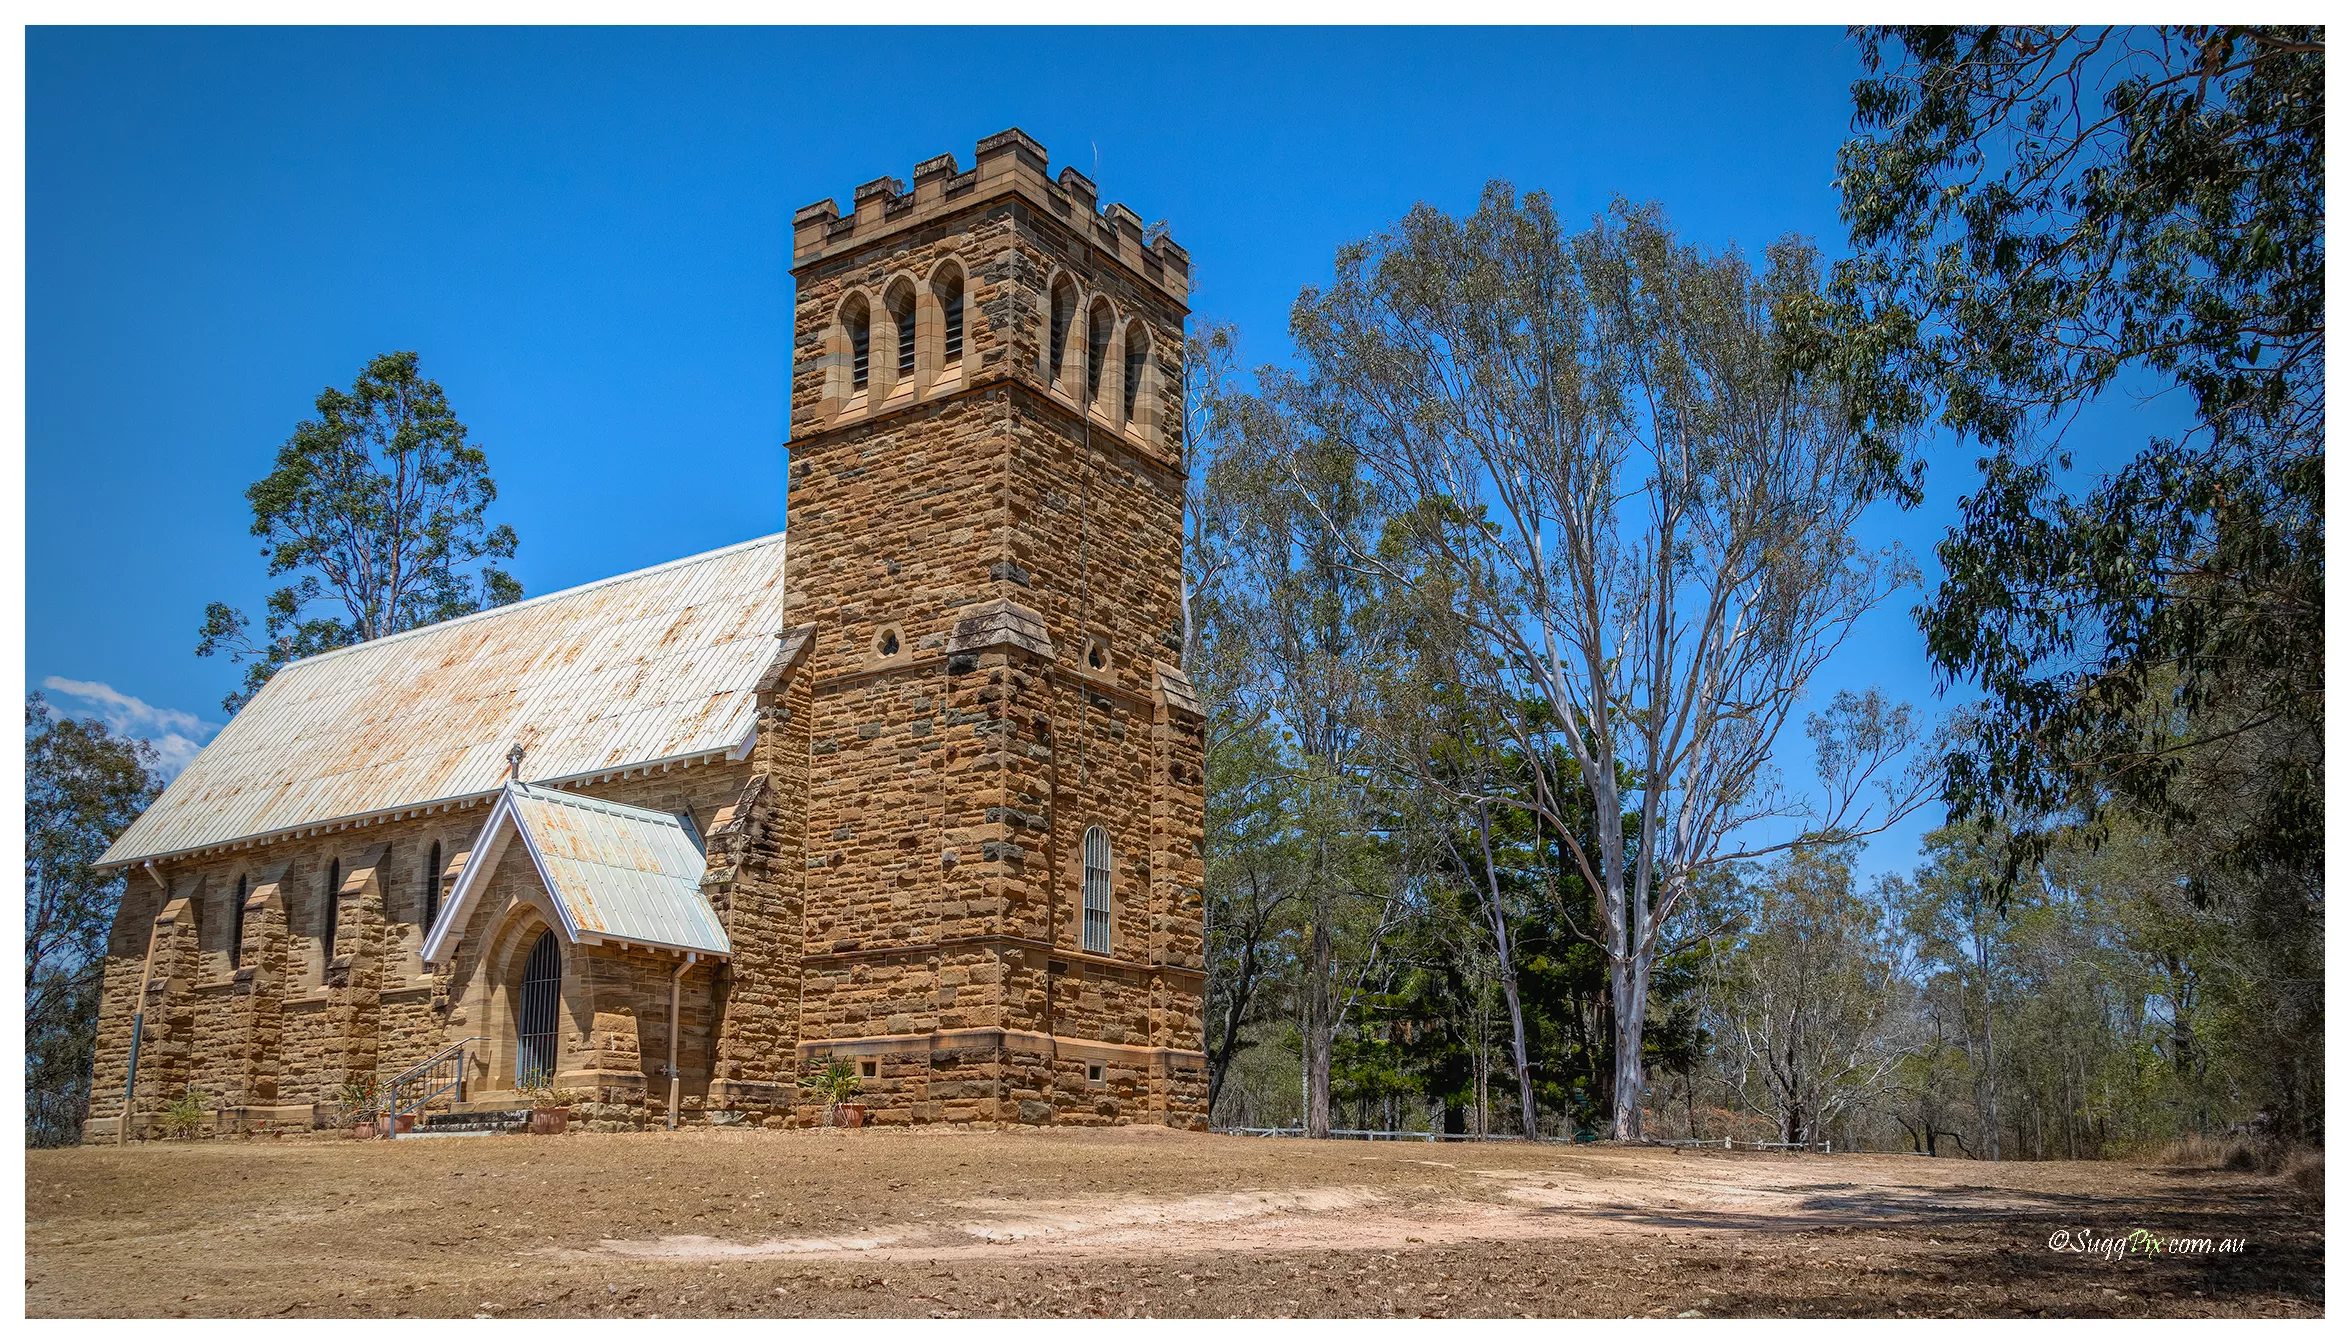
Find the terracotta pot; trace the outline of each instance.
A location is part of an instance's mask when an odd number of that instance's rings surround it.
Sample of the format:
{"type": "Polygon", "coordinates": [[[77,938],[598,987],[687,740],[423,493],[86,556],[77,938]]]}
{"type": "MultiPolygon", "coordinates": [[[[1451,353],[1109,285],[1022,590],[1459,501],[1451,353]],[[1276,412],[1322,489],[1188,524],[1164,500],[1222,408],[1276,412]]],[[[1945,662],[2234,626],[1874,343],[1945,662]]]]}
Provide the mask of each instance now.
{"type": "Polygon", "coordinates": [[[860,1103],[841,1103],[835,1109],[835,1123],[837,1127],[852,1128],[864,1127],[866,1107],[860,1103]]]}
{"type": "Polygon", "coordinates": [[[413,1132],[418,1116],[412,1114],[402,1114],[394,1117],[396,1128],[395,1132],[404,1134],[413,1132]]]}
{"type": "Polygon", "coordinates": [[[533,1108],[531,1112],[530,1129],[531,1134],[560,1134],[566,1131],[569,1113],[569,1107],[533,1108]]]}
{"type": "Polygon", "coordinates": [[[357,1123],[353,1128],[352,1135],[353,1139],[366,1140],[376,1137],[376,1126],[373,1121],[357,1123]]]}

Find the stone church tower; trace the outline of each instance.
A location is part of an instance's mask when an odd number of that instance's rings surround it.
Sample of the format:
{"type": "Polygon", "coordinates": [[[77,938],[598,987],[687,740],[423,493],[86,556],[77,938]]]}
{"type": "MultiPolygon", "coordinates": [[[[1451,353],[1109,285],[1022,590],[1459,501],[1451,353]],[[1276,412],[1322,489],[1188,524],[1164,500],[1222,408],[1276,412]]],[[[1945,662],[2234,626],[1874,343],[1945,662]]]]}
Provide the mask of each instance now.
{"type": "Polygon", "coordinates": [[[812,626],[787,711],[806,744],[798,1056],[855,1055],[866,1074],[863,1097],[881,1118],[1033,1121],[1118,1116],[1186,1125],[1203,1122],[1202,715],[1179,669],[1184,458],[1179,407],[1188,258],[1121,204],[1097,211],[1094,184],[1071,168],[1049,178],[1044,148],[1015,129],[983,140],[968,170],[948,154],[856,189],[850,215],[824,200],[794,216],[795,327],[787,498],[786,624],[812,626]]]}
{"type": "Polygon", "coordinates": [[[854,1060],[872,1121],[1205,1125],[1202,712],[1179,668],[1184,452],[1180,406],[1187,257],[1071,169],[1050,178],[1043,149],[1016,129],[983,140],[969,171],[947,155],[857,189],[847,217],[828,199],[794,217],[795,315],[786,532],[286,664],[100,860],[127,880],[106,957],[88,1138],[147,1136],[172,1100],[199,1096],[220,1134],[324,1128],[366,1095],[423,1129],[502,1126],[545,1084],[576,1094],[587,1127],[820,1124],[825,1110],[800,1081],[820,1057],[854,1060]]]}

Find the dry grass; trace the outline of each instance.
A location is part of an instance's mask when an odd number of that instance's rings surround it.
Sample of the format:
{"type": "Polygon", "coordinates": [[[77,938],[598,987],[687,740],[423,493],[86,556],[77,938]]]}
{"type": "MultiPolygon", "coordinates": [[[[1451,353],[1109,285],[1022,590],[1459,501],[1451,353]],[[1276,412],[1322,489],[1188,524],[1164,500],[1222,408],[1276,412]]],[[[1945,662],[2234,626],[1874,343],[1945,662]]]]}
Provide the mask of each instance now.
{"type": "Polygon", "coordinates": [[[700,1131],[359,1143],[347,1139],[147,1144],[27,1153],[25,1309],[34,1316],[1497,1316],[2246,1316],[2323,1314],[2323,1214],[2317,1154],[2282,1176],[2227,1170],[2228,1151],[2198,1149],[2198,1166],[1977,1162],[1892,1155],[1729,1153],[1491,1143],[1432,1144],[1252,1139],[1141,1129],[1106,1131],[700,1131]],[[2056,1230],[2240,1238],[2249,1253],[2107,1259],[2052,1249],[2056,1230]]]}
{"type": "Polygon", "coordinates": [[[2323,1150],[2241,1136],[2192,1136],[2167,1142],[2151,1152],[2146,1159],[2153,1165],[2196,1170],[2217,1170],[2282,1176],[2297,1188],[2310,1194],[2323,1190],[2323,1150]]]}
{"type": "Polygon", "coordinates": [[[2198,1135],[2169,1141],[2154,1149],[2148,1159],[2155,1165],[2190,1169],[2248,1171],[2259,1169],[2260,1164],[2256,1148],[2249,1139],[2198,1135]]]}
{"type": "Polygon", "coordinates": [[[2324,1185],[2324,1158],[2321,1150],[2302,1149],[2294,1151],[2281,1167],[2281,1174],[2297,1189],[2306,1194],[2316,1195],[2322,1193],[2324,1185]]]}

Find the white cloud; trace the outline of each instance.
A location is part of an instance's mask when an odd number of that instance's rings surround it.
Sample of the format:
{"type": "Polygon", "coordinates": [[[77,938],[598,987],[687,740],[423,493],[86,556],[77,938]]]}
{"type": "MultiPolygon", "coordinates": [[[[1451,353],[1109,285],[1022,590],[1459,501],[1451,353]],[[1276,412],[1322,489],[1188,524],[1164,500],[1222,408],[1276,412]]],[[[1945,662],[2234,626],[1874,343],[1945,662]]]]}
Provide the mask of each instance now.
{"type": "Polygon", "coordinates": [[[167,779],[176,776],[222,726],[185,711],[155,706],[101,682],[73,680],[54,675],[44,678],[42,688],[79,701],[116,734],[147,739],[159,754],[160,773],[167,779]]]}

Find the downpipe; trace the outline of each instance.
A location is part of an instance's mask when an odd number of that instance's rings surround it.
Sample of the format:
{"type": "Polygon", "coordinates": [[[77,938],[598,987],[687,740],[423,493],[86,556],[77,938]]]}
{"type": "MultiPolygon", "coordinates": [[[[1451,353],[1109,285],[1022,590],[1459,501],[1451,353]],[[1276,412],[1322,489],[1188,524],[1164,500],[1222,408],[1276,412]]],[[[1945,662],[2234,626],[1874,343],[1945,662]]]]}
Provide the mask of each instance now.
{"type": "MultiPolygon", "coordinates": [[[[140,1051],[143,1040],[144,1007],[147,1000],[156,946],[156,933],[151,920],[148,944],[143,964],[135,1003],[132,1040],[127,1063],[124,1107],[118,1123],[117,1146],[123,1146],[127,1141],[127,1134],[132,1122],[140,1051]]],[[[153,860],[143,863],[144,870],[156,881],[168,904],[169,886],[153,860]]]]}
{"type": "Polygon", "coordinates": [[[678,1051],[682,976],[696,961],[696,954],[687,953],[673,972],[670,1000],[667,1071],[669,1076],[668,1129],[674,1132],[678,1125],[678,1114],[681,1101],[681,1081],[678,1070],[678,1051]]]}

